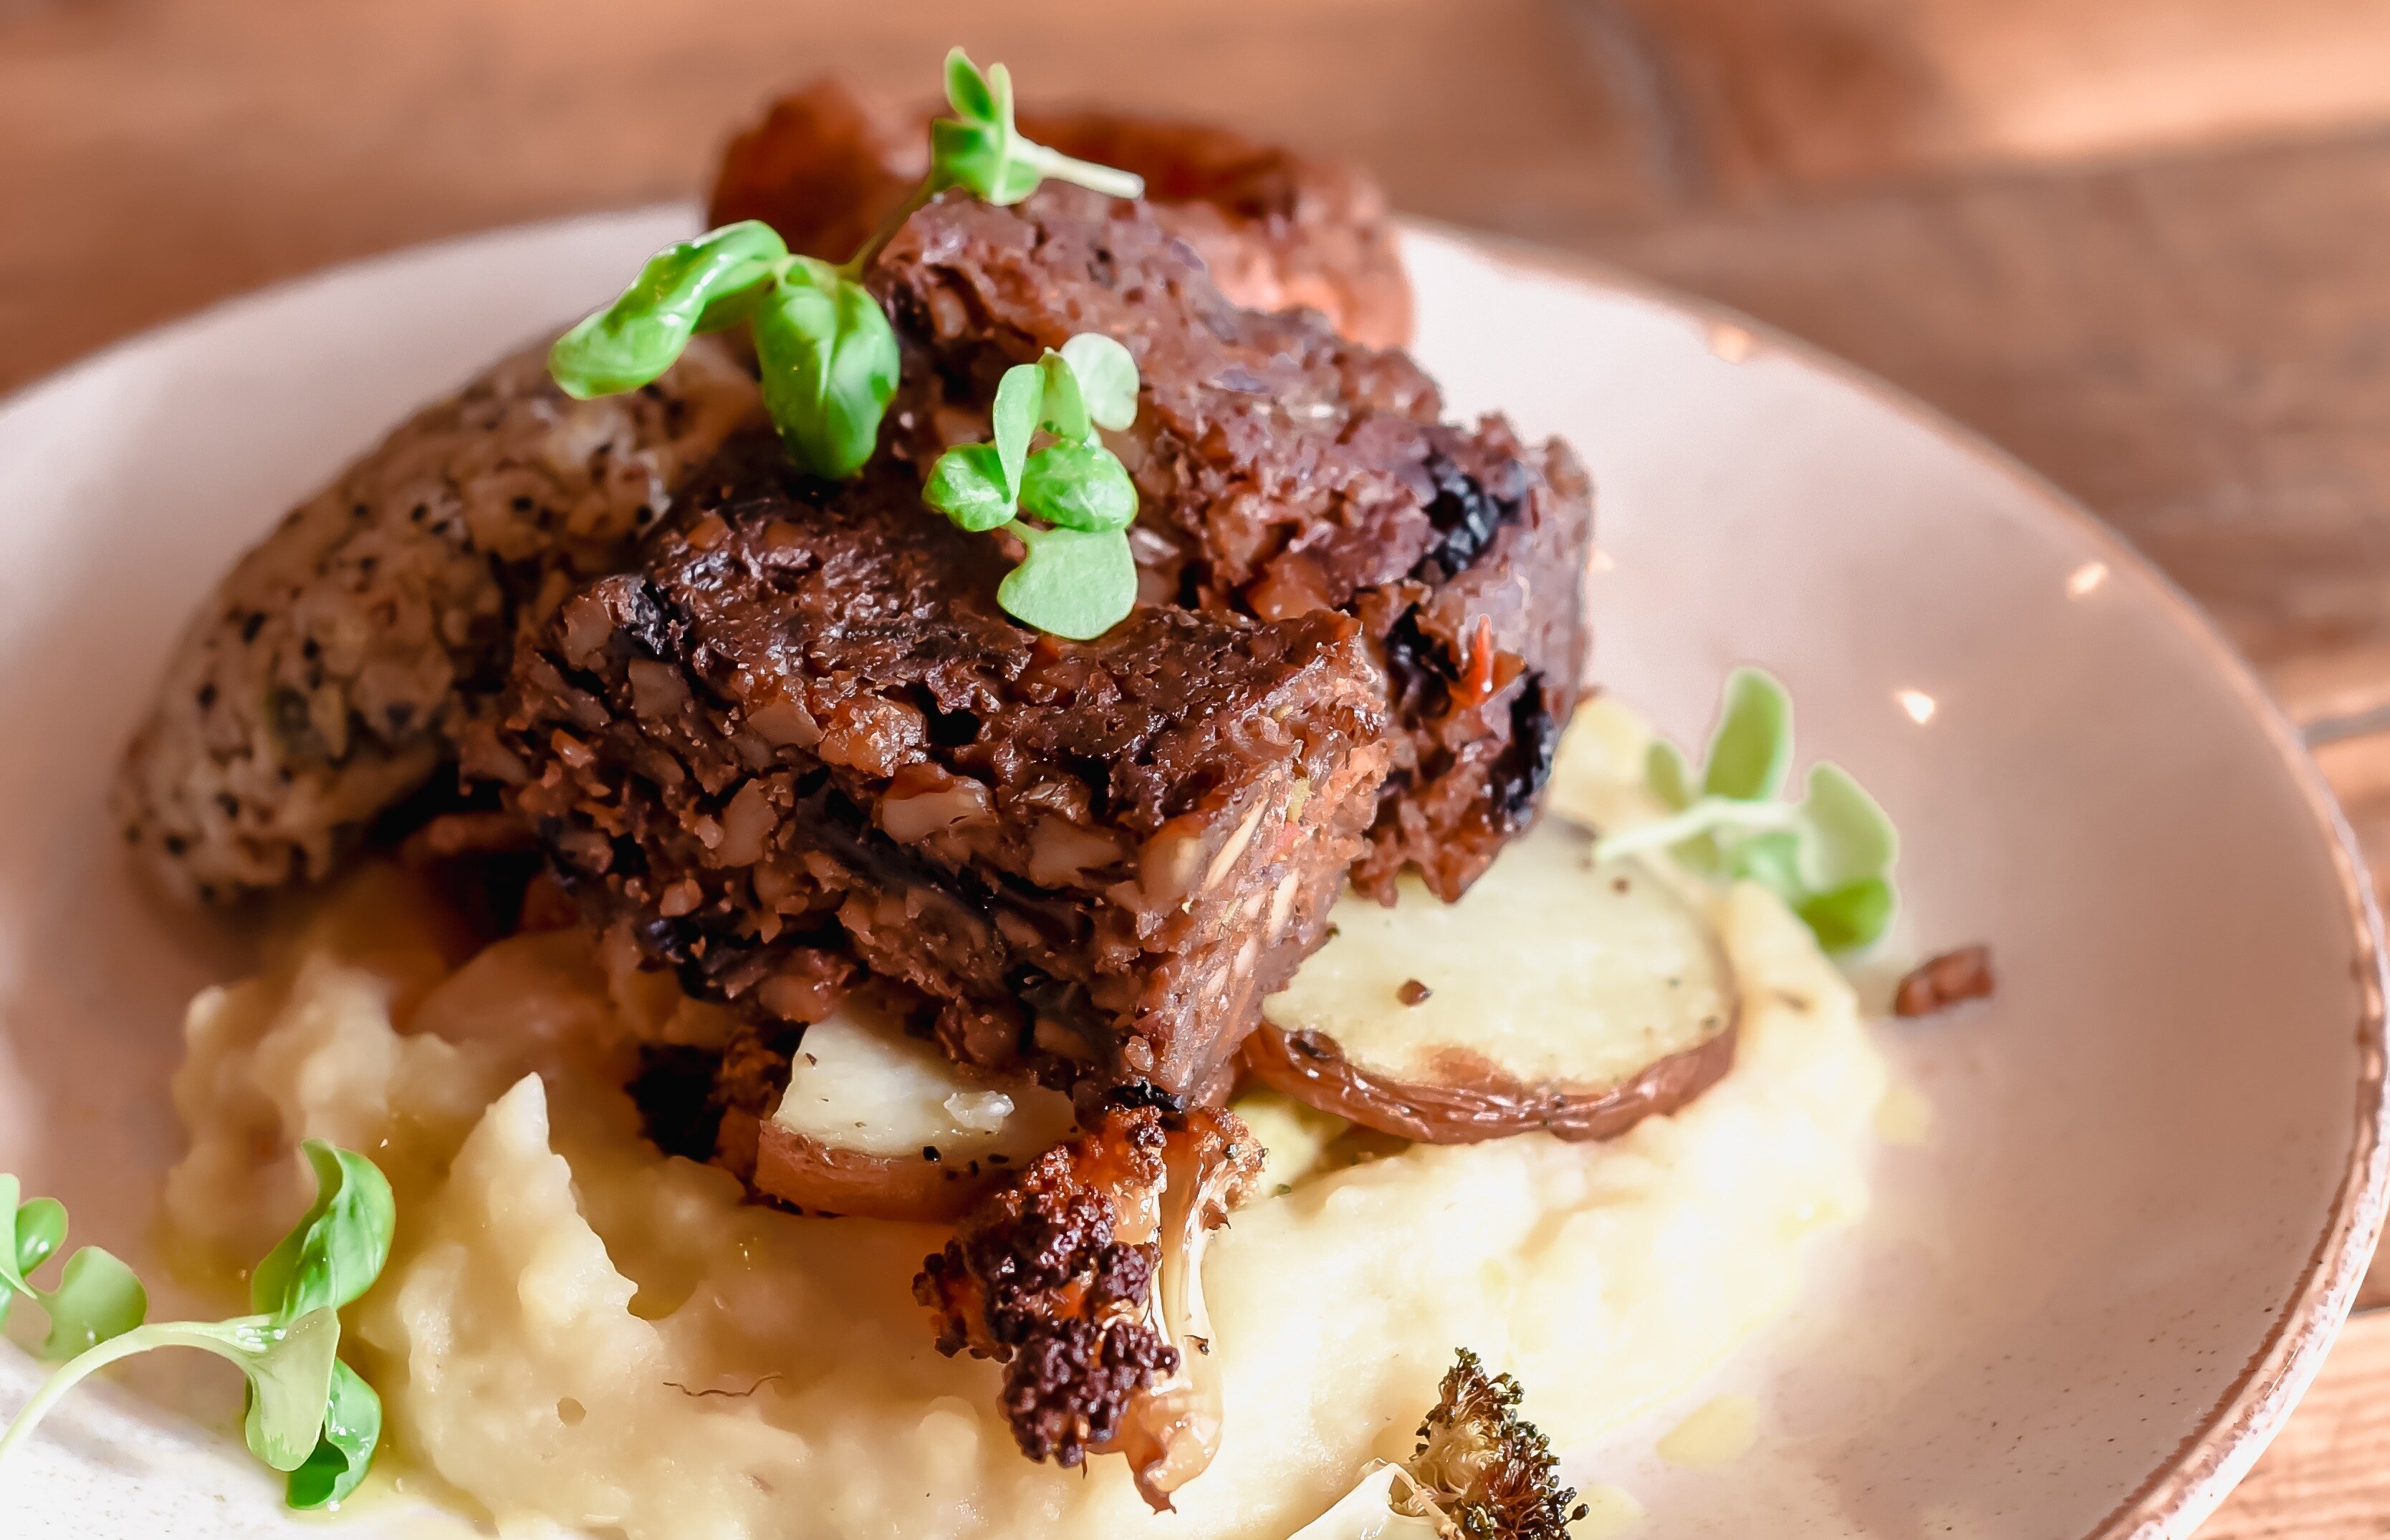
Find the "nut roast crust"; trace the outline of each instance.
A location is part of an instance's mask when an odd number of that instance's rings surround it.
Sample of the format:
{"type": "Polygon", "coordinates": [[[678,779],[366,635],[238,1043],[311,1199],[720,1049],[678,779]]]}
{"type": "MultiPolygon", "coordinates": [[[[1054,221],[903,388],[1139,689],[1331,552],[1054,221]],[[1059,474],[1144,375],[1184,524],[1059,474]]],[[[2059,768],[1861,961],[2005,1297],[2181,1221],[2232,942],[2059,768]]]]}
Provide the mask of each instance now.
{"type": "Polygon", "coordinates": [[[908,221],[868,276],[895,319],[906,359],[887,436],[922,474],[947,443],[985,436],[985,407],[1003,371],[1087,330],[1122,340],[1141,370],[1138,415],[1127,431],[1106,435],[1137,481],[1142,510],[1131,537],[1146,599],[1278,622],[1328,610],[1354,615],[1389,677],[1394,761],[1355,883],[1385,902],[1407,864],[1444,899],[1456,899],[1536,814],[1561,728],[1575,705],[1587,642],[1580,588],[1592,540],[1588,485],[1572,455],[1557,441],[1530,449],[1498,416],[1470,428],[1444,423],[1437,387],[1406,354],[1350,343],[1310,313],[1264,314],[1233,306],[1147,206],[1052,183],[1013,209],[945,193],[908,221]]]}
{"type": "Polygon", "coordinates": [[[739,443],[693,484],[685,516],[649,545],[644,571],[603,580],[571,600],[519,660],[504,738],[521,765],[511,797],[596,919],[630,921],[642,946],[698,991],[773,1007],[777,969],[840,928],[866,967],[926,996],[947,1050],[989,1069],[1031,1063],[1060,1083],[1150,1085],[1175,1100],[1217,1087],[1267,993],[1317,944],[1345,869],[1357,853],[1388,764],[1384,681],[1351,618],[1328,610],[1279,621],[1145,606],[1095,643],[1070,644],[1021,628],[996,607],[993,591],[1008,562],[995,539],[963,534],[923,508],[911,469],[888,461],[842,487],[803,479],[761,434],[739,443]]]}

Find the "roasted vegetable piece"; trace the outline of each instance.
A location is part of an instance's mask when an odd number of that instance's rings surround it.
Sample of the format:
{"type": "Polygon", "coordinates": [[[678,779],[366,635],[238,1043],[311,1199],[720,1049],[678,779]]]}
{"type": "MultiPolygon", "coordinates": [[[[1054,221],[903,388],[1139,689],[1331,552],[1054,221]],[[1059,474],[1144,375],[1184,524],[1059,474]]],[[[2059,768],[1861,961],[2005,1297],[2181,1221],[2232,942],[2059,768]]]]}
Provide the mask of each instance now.
{"type": "Polygon", "coordinates": [[[1715,1083],[1731,1066],[1740,1004],[1730,963],[1703,905],[1634,859],[1593,869],[1585,831],[1549,817],[1510,845],[1468,894],[1447,905],[1407,878],[1391,909],[1351,895],[1334,910],[1334,935],[1301,967],[1288,987],[1264,1001],[1265,1022],[1244,1045],[1246,1067],[1266,1084],[1314,1108],[1400,1137],[1433,1143],[1469,1142],[1541,1129],[1570,1139],[1613,1138],[1647,1116],[1673,1111],[1715,1083]]]}
{"type": "Polygon", "coordinates": [[[848,1001],[829,1018],[806,1028],[790,1061],[787,1088],[773,1114],[760,1123],[752,1187],[764,1193],[810,1211],[902,1220],[951,1222],[964,1213],[1009,1168],[1023,1165],[1073,1129],[1070,1099],[1021,1076],[1000,1081],[969,1076],[932,1043],[906,1035],[896,1022],[860,1001],[848,1001]]]}
{"type": "Polygon", "coordinates": [[[1462,1348],[1441,1383],[1439,1402],[1419,1428],[1417,1453],[1403,1465],[1410,1482],[1395,1483],[1392,1500],[1396,1511],[1434,1521],[1442,1540],[1566,1540],[1568,1522],[1586,1515],[1573,1489],[1560,1484],[1558,1461],[1541,1432],[1516,1414],[1523,1391],[1511,1375],[1489,1376],[1476,1354],[1462,1348]]]}
{"type": "Polygon", "coordinates": [[[1074,1468],[1090,1453],[1126,1456],[1141,1495],[1158,1512],[1172,1508],[1171,1495],[1207,1468],[1218,1445],[1223,1407],[1200,1274],[1208,1236],[1253,1188],[1261,1167],[1261,1148],[1233,1114],[1207,1110],[1176,1114],[1143,1107],[1108,1110],[1097,1131],[1047,1151],[962,1220],[954,1240],[926,1261],[914,1290],[936,1318],[942,1353],[969,1352],[1005,1364],[1001,1406],[1025,1456],[1074,1468]]]}

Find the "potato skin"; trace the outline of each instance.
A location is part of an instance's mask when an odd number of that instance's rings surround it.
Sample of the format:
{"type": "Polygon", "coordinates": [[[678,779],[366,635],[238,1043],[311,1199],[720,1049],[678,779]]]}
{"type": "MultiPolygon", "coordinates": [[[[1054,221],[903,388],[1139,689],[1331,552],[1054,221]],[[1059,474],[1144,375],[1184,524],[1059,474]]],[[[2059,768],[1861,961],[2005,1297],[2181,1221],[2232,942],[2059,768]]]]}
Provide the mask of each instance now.
{"type": "Polygon", "coordinates": [[[917,1155],[892,1158],[831,1148],[767,1119],[759,1125],[752,1187],[760,1192],[811,1213],[924,1223],[953,1223],[1006,1174],[1009,1167],[979,1163],[933,1162],[917,1155]]]}
{"type": "Polygon", "coordinates": [[[1331,1037],[1310,1031],[1289,1032],[1266,1021],[1247,1041],[1243,1052],[1246,1066],[1259,1081],[1298,1101],[1383,1133],[1424,1143],[1458,1145],[1541,1130],[1574,1142],[1614,1138],[1648,1116],[1676,1110],[1717,1081],[1732,1064],[1737,1025],[1731,1020],[1724,1029],[1692,1048],[1656,1060],[1625,1082],[1592,1092],[1530,1086],[1505,1079],[1492,1065],[1484,1066],[1466,1085],[1408,1083],[1375,1077],[1347,1060],[1331,1037]]]}

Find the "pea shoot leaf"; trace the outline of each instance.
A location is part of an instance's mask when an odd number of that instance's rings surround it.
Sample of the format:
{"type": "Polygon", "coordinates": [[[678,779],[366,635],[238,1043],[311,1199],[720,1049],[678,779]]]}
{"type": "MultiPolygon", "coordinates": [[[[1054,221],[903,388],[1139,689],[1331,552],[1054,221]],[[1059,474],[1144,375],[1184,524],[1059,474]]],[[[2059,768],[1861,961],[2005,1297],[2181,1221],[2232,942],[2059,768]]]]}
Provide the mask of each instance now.
{"type": "Polygon", "coordinates": [[[1098,426],[1117,431],[1126,430],[1135,419],[1139,382],[1136,363],[1126,348],[1116,340],[1099,332],[1079,333],[1067,340],[1060,352],[1073,372],[1085,399],[1087,414],[1098,426]]]}
{"type": "Polygon", "coordinates": [[[1651,789],[1663,803],[1673,810],[1680,811],[1691,805],[1695,796],[1691,784],[1691,775],[1682,751],[1668,739],[1654,738],[1647,751],[1646,779],[1651,789]]]}
{"type": "Polygon", "coordinates": [[[1092,427],[1087,405],[1075,370],[1063,354],[1049,349],[1040,361],[1043,397],[1039,426],[1060,438],[1075,441],[1087,438],[1092,427]]]}
{"type": "Polygon", "coordinates": [[[1009,494],[1017,497],[1030,447],[1044,410],[1045,373],[1038,365],[1020,365],[1008,369],[1000,379],[991,412],[992,437],[1002,467],[1009,494]]]}
{"type": "Polygon", "coordinates": [[[1889,881],[1880,876],[1862,879],[1827,892],[1810,897],[1798,904],[1794,910],[1817,936],[1821,946],[1830,953],[1857,949],[1872,943],[1888,927],[1896,907],[1896,896],[1889,881]]]}
{"type": "Polygon", "coordinates": [[[317,1185],[316,1198],[297,1225],[257,1266],[251,1275],[251,1308],[282,1325],[319,1309],[343,1307],[363,1294],[386,1264],[394,1224],[394,1202],[387,1181],[369,1159],[312,1138],[301,1146],[317,1185]]]}
{"type": "Polygon", "coordinates": [[[1773,677],[1757,669],[1741,668],[1729,674],[1722,715],[1708,748],[1703,789],[1704,795],[1762,802],[1778,795],[1788,769],[1792,747],[1790,697],[1773,677]]]}
{"type": "Polygon", "coordinates": [[[801,257],[791,259],[777,283],[757,304],[752,318],[765,406],[790,454],[802,468],[827,479],[844,479],[861,468],[876,448],[880,426],[897,382],[900,362],[894,332],[877,300],[863,286],[829,263],[801,257]]]}
{"type": "Polygon", "coordinates": [[[67,1226],[65,1209],[53,1199],[37,1198],[19,1204],[20,1187],[15,1175],[0,1174],[0,1323],[4,1323],[16,1296],[38,1297],[29,1277],[63,1243],[67,1226]]]}
{"type": "Polygon", "coordinates": [[[949,51],[944,65],[946,95],[950,105],[960,120],[970,122],[991,122],[996,119],[998,110],[989,83],[959,46],[949,51]]]}
{"type": "Polygon", "coordinates": [[[1060,528],[1095,533],[1124,530],[1134,520],[1138,507],[1136,489],[1120,460],[1100,444],[1059,442],[1035,451],[1026,465],[1021,494],[1022,506],[1031,514],[1060,528]]]}
{"type": "Polygon", "coordinates": [[[1767,886],[1798,915],[1829,952],[1864,947],[1881,937],[1897,908],[1891,875],[1898,855],[1897,835],[1881,806],[1841,767],[1822,761],[1809,770],[1801,802],[1779,802],[1792,753],[1791,704],[1780,682],[1758,669],[1739,669],[1729,677],[1696,794],[1690,767],[1671,743],[1655,739],[1645,756],[1645,782],[1669,814],[1651,823],[1607,834],[1595,846],[1597,862],[1643,850],[1666,849],[1688,869],[1767,886]]]}
{"type": "Polygon", "coordinates": [[[1800,810],[1805,833],[1804,880],[1817,889],[1832,890],[1889,870],[1897,856],[1897,838],[1890,820],[1877,802],[1842,768],[1827,761],[1811,767],[1800,810]]]}
{"type": "MultiPolygon", "coordinates": [[[[1106,337],[1082,333],[1034,364],[1016,365],[1002,375],[991,410],[991,443],[951,447],[940,456],[924,488],[924,501],[967,532],[1009,527],[1026,546],[1026,558],[998,584],[998,602],[1013,617],[1051,635],[1082,640],[1098,636],[1126,615],[1135,603],[1137,575],[1124,532],[1138,512],[1137,489],[1120,459],[1095,437],[1097,424],[1126,428],[1135,418],[1137,373],[1124,348],[1106,337]],[[1020,521],[1023,513],[1042,523],[1020,521]]],[[[1005,100],[1006,77],[997,73],[991,93],[1000,106],[1005,100]]]]}
{"type": "Polygon", "coordinates": [[[298,1470],[315,1451],[320,1438],[333,1382],[341,1325],[336,1308],[324,1306],[285,1324],[274,1324],[263,1317],[249,1317],[212,1328],[223,1344],[216,1351],[240,1367],[250,1386],[243,1434],[252,1453],[272,1469],[286,1472],[298,1470]]]}
{"type": "Polygon", "coordinates": [[[140,1326],[148,1308],[146,1290],[130,1267],[110,1253],[96,1247],[84,1247],[71,1255],[62,1269],[58,1290],[37,1294],[51,1326],[41,1353],[45,1359],[67,1359],[140,1326]]]}
{"type": "Polygon", "coordinates": [[[674,364],[699,329],[717,329],[742,318],[788,255],[783,240],[762,222],[749,221],[722,227],[657,252],[620,297],[565,333],[550,350],[549,372],[565,393],[581,400],[636,389],[655,379],[674,364]]]}
{"type": "Polygon", "coordinates": [[[1137,570],[1124,533],[1117,530],[1099,533],[1064,528],[1040,532],[1021,524],[1014,528],[1028,546],[1027,558],[998,584],[998,601],[1009,613],[1040,630],[1073,640],[1086,640],[1100,635],[1130,612],[1136,597],[1137,570]]]}
{"type": "Polygon", "coordinates": [[[944,69],[948,100],[955,116],[936,120],[932,126],[932,187],[962,186],[992,204],[1009,205],[1028,197],[1046,176],[1069,181],[1117,198],[1141,197],[1143,181],[1131,173],[1070,158],[1022,136],[1017,128],[1009,70],[998,63],[982,73],[959,47],[949,53],[944,69]]]}
{"type": "Polygon", "coordinates": [[[382,1426],[382,1407],[378,1395],[348,1364],[335,1360],[320,1436],[314,1451],[288,1478],[285,1499],[292,1509],[306,1510],[338,1504],[352,1495],[369,1470],[382,1426]]]}
{"type": "Polygon", "coordinates": [[[996,444],[967,444],[945,450],[935,463],[924,492],[924,500],[966,532],[980,533],[1004,526],[1014,519],[1017,507],[996,444]]]}
{"type": "Polygon", "coordinates": [[[1728,877],[1758,882],[1795,905],[1807,890],[1802,879],[1802,839],[1796,831],[1787,828],[1755,833],[1729,845],[1721,865],[1728,877]]]}

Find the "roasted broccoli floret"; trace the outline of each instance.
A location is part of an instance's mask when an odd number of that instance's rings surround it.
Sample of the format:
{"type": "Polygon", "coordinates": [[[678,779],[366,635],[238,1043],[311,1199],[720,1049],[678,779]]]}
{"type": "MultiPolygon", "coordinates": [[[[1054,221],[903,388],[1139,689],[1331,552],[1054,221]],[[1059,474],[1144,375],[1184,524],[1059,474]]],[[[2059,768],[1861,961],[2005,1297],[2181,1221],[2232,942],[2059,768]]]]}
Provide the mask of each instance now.
{"type": "Polygon", "coordinates": [[[1029,1457],[1073,1468],[1090,1452],[1125,1454],[1143,1496],[1159,1511],[1170,1508],[1170,1494],[1208,1466],[1219,1442],[1220,1395],[1200,1278],[1205,1238],[1249,1193],[1260,1170],[1261,1148],[1233,1115],[1221,1110],[1169,1113],[1147,1107],[1108,1110],[1097,1131],[1047,1151],[964,1217],[944,1250],[927,1258],[914,1292],[937,1318],[941,1352],[970,1352],[1005,1365],[1001,1405],[1020,1447],[1029,1457]]]}
{"type": "Polygon", "coordinates": [[[1463,1348],[1441,1383],[1439,1402],[1419,1428],[1417,1453],[1402,1466],[1409,1482],[1395,1483],[1392,1502],[1397,1511],[1435,1522],[1440,1540],[1566,1540],[1568,1523],[1586,1515],[1574,1489],[1559,1484],[1558,1463],[1542,1433],[1516,1414],[1523,1391],[1511,1375],[1488,1376],[1476,1354],[1463,1348]]]}

